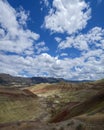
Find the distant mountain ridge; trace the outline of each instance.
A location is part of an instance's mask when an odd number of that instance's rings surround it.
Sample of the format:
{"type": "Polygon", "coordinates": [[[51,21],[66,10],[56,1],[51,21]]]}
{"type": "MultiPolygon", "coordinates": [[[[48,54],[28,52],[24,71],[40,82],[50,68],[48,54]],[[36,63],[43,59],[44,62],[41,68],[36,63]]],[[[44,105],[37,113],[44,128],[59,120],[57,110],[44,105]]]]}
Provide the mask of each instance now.
{"type": "Polygon", "coordinates": [[[64,79],[60,78],[45,77],[33,77],[29,78],[25,77],[15,77],[8,74],[6,74],[2,73],[1,75],[0,73],[0,85],[5,86],[21,87],[25,86],[23,87],[30,86],[35,84],[44,83],[57,83],[62,81],[66,81],[64,79]]]}

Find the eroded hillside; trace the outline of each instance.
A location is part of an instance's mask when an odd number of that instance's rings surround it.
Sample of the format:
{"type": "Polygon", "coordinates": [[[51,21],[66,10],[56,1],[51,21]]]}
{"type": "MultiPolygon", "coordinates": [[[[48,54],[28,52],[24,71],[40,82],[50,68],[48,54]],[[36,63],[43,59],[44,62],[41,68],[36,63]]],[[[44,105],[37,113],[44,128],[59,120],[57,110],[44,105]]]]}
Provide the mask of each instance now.
{"type": "Polygon", "coordinates": [[[103,130],[104,128],[104,124],[103,126],[104,120],[104,80],[100,80],[100,81],[93,82],[71,83],[67,82],[53,83],[52,84],[48,83],[43,83],[23,88],[7,87],[0,87],[0,130],[103,130]]]}

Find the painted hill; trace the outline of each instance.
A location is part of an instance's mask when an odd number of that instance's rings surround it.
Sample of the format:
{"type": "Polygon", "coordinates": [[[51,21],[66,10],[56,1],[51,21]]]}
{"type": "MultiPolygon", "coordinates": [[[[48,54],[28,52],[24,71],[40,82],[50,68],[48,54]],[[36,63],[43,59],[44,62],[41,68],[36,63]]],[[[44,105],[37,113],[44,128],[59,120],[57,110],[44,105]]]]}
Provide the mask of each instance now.
{"type": "Polygon", "coordinates": [[[46,106],[45,105],[40,98],[37,98],[39,97],[28,90],[23,90],[16,88],[3,88],[5,87],[1,88],[0,86],[0,123],[14,122],[23,121],[34,120],[40,117],[41,117],[42,120],[45,116],[46,119],[48,115],[49,115],[47,111],[44,111],[46,106]]]}
{"type": "MultiPolygon", "coordinates": [[[[63,81],[55,83],[51,83],[29,84],[31,83],[25,85],[26,82],[30,82],[30,79],[25,82],[25,80],[29,78],[22,78],[25,79],[21,81],[21,77],[13,77],[11,79],[10,75],[4,75],[8,77],[2,78],[1,82],[2,81],[4,80],[4,85],[6,86],[1,85],[0,90],[0,130],[104,130],[104,80],[101,80],[93,82],[75,82],[77,83],[67,82],[63,81]],[[10,77],[9,82],[7,79],[10,77]],[[7,83],[6,85],[5,80],[6,79],[7,83]],[[19,81],[16,80],[20,78],[19,81]],[[14,80],[10,80],[14,78],[14,80]],[[15,81],[14,85],[13,81],[15,81]]],[[[40,82],[37,79],[38,83],[40,82]]],[[[47,80],[43,81],[44,82],[47,80]]]]}
{"type": "MultiPolygon", "coordinates": [[[[50,122],[56,122],[54,123],[58,122],[70,119],[70,118],[78,116],[86,113],[90,114],[94,112],[95,113],[97,113],[101,111],[102,110],[104,110],[104,89],[101,90],[95,95],[83,102],[76,105],[73,105],[73,107],[70,107],[70,105],[66,105],[68,106],[64,108],[63,109],[62,111],[55,115],[56,116],[52,118],[50,122]]],[[[103,116],[104,118],[104,115],[103,116]]]]}

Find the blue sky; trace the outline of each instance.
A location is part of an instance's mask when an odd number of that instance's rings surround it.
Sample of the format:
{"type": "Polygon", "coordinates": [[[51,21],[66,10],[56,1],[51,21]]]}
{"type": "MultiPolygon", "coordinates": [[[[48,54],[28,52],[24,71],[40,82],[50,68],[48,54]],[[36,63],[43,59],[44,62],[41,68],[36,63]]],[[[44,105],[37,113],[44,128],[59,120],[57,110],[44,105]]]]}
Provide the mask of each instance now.
{"type": "Polygon", "coordinates": [[[94,80],[104,78],[104,1],[102,0],[51,0],[1,0],[0,3],[0,73],[7,73],[16,76],[23,76],[27,77],[36,76],[43,76],[63,78],[71,80],[94,80]]]}

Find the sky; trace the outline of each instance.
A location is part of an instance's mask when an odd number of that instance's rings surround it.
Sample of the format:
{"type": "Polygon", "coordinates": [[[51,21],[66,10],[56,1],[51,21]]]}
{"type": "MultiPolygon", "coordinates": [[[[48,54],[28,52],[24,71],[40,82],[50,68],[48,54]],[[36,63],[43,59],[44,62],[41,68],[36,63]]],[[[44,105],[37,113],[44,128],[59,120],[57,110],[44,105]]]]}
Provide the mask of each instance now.
{"type": "Polygon", "coordinates": [[[0,73],[6,73],[15,76],[32,77],[36,76],[49,77],[64,78],[70,80],[95,80],[99,79],[104,78],[104,0],[0,0],[0,73]]]}

